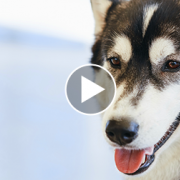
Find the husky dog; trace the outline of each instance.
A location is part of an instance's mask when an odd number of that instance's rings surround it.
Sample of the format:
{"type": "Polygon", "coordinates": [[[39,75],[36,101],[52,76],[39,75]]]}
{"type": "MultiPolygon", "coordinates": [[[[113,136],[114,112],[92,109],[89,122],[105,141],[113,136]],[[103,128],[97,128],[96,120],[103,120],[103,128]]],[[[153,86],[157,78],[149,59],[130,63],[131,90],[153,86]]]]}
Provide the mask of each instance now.
{"type": "MultiPolygon", "coordinates": [[[[116,82],[116,96],[112,105],[103,115],[103,131],[106,139],[110,145],[114,147],[115,151],[115,163],[119,171],[124,174],[125,179],[142,180],[180,180],[180,128],[179,126],[180,118],[179,114],[180,110],[180,0],[132,0],[128,1],[112,0],[91,0],[92,7],[95,20],[95,42],[92,48],[93,55],[91,61],[92,63],[100,65],[106,68],[113,76],[116,82]]],[[[107,84],[100,75],[100,71],[96,70],[96,78],[103,83],[107,84]]]]}

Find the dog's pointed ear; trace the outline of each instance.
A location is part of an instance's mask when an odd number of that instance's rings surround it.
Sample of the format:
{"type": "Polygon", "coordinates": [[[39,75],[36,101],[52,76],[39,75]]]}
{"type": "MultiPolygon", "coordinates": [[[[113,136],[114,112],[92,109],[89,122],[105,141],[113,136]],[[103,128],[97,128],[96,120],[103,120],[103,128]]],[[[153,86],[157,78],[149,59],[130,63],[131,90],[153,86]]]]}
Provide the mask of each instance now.
{"type": "Polygon", "coordinates": [[[105,22],[106,14],[108,10],[112,4],[112,1],[108,0],[91,0],[91,3],[94,16],[95,22],[95,35],[98,35],[103,29],[105,22]]]}

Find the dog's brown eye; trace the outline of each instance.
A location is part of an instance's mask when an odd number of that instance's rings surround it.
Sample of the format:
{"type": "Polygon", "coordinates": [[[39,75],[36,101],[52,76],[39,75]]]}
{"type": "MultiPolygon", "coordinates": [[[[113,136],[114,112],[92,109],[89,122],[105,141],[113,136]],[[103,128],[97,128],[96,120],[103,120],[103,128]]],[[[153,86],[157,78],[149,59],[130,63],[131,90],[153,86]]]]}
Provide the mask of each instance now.
{"type": "Polygon", "coordinates": [[[113,67],[118,67],[119,68],[121,64],[119,59],[115,57],[111,57],[113,58],[109,58],[110,62],[113,67]]]}
{"type": "Polygon", "coordinates": [[[176,72],[180,70],[180,62],[175,61],[171,60],[169,62],[168,60],[162,68],[162,71],[169,72],[176,72]]]}
{"type": "Polygon", "coordinates": [[[180,65],[180,63],[173,61],[169,61],[168,66],[166,67],[173,69],[175,69],[179,67],[180,65]]]}

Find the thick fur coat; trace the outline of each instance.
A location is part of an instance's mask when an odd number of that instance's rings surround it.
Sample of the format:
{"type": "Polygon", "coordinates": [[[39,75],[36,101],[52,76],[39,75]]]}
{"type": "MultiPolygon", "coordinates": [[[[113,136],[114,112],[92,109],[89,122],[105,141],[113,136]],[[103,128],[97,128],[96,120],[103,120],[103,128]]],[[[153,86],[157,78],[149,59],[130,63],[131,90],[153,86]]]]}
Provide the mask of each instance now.
{"type": "MultiPolygon", "coordinates": [[[[180,126],[170,130],[172,123],[176,121],[180,111],[180,0],[133,0],[127,1],[91,0],[95,21],[95,42],[92,48],[93,55],[91,61],[93,64],[97,64],[106,68],[113,76],[116,82],[117,89],[116,97],[112,105],[103,115],[103,133],[108,143],[116,149],[141,150],[150,147],[155,147],[160,144],[160,148],[153,153],[155,157],[154,161],[147,170],[139,174],[131,175],[127,173],[123,173],[126,180],[180,180],[180,126]],[[135,121],[139,126],[138,137],[130,143],[122,145],[112,141],[107,137],[106,130],[108,120],[122,121],[126,121],[126,119],[135,121]],[[168,136],[167,141],[163,142],[163,136],[168,136]],[[168,135],[172,132],[171,136],[168,135]]],[[[100,72],[96,71],[96,77],[103,85],[103,77],[100,76],[100,72]]]]}

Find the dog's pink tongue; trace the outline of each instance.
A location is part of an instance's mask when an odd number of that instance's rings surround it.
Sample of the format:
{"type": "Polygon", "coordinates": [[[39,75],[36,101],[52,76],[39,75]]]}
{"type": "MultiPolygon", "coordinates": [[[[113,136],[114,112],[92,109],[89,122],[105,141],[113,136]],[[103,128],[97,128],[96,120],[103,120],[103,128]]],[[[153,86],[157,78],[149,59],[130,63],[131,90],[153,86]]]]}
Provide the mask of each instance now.
{"type": "Polygon", "coordinates": [[[151,155],[153,151],[153,147],[151,147],[146,149],[140,150],[134,150],[118,149],[115,150],[115,162],[118,170],[123,173],[128,173],[128,174],[136,172],[140,167],[144,156],[147,154],[151,155]]]}

